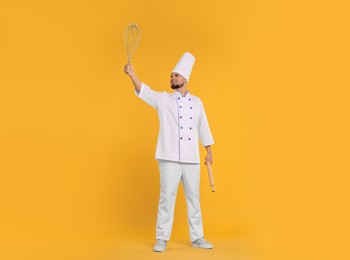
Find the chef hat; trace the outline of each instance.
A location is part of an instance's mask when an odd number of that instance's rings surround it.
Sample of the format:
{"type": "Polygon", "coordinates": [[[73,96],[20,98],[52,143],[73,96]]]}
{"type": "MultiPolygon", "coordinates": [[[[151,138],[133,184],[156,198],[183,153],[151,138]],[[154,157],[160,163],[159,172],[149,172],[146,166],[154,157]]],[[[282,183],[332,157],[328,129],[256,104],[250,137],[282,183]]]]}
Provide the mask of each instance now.
{"type": "Polygon", "coordinates": [[[195,58],[191,53],[187,52],[185,52],[176,65],[172,72],[176,72],[182,75],[187,81],[187,82],[189,81],[192,69],[195,59],[195,58]]]}

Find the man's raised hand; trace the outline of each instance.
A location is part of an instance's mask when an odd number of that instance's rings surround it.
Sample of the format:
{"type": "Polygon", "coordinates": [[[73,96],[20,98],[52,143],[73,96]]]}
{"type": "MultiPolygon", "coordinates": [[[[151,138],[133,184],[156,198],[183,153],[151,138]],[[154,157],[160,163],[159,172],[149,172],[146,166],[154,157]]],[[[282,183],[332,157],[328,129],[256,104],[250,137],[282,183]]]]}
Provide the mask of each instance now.
{"type": "Polygon", "coordinates": [[[124,70],[125,74],[130,75],[128,76],[132,76],[134,73],[134,69],[131,63],[127,63],[124,67],[124,70]]]}

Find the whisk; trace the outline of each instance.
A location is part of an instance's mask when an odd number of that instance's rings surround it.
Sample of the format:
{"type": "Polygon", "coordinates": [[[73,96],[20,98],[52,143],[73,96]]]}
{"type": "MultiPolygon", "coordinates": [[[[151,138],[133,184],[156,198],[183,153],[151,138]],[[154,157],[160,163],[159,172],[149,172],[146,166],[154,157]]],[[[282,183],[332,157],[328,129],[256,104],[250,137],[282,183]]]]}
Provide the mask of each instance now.
{"type": "Polygon", "coordinates": [[[140,28],[139,27],[136,23],[131,23],[125,28],[124,33],[124,43],[127,55],[128,61],[129,64],[131,60],[137,47],[140,40],[141,32],[140,28]]]}

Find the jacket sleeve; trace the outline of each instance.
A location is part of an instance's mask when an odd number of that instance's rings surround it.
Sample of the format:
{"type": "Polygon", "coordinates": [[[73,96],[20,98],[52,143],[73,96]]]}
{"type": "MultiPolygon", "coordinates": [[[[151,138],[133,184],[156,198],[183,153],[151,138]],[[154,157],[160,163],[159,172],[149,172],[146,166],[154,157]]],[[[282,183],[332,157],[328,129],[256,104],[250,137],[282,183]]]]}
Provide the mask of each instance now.
{"type": "Polygon", "coordinates": [[[147,85],[142,82],[141,83],[141,88],[139,92],[138,91],[134,89],[135,94],[144,101],[148,104],[154,108],[158,110],[161,107],[163,99],[163,94],[162,92],[158,92],[153,90],[147,85]]]}
{"type": "Polygon", "coordinates": [[[199,139],[200,139],[203,146],[213,145],[214,143],[214,142],[209,126],[205,111],[204,107],[202,102],[200,100],[200,104],[199,123],[199,139]]]}

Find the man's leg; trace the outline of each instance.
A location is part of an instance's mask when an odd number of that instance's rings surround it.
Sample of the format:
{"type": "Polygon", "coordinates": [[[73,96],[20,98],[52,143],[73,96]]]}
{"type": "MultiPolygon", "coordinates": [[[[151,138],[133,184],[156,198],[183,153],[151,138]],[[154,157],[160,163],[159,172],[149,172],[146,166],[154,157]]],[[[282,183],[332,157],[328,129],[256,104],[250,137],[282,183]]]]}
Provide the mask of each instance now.
{"type": "Polygon", "coordinates": [[[186,201],[188,214],[188,221],[190,232],[190,238],[192,242],[204,236],[203,231],[202,218],[200,204],[200,164],[183,164],[184,168],[184,171],[182,176],[182,180],[185,193],[186,197],[186,201]]]}
{"type": "Polygon", "coordinates": [[[160,196],[159,200],[157,221],[156,230],[156,239],[160,239],[168,241],[171,235],[174,217],[174,210],[175,204],[179,183],[181,179],[182,174],[182,170],[181,165],[175,162],[167,161],[163,160],[159,160],[160,178],[160,196]]]}

